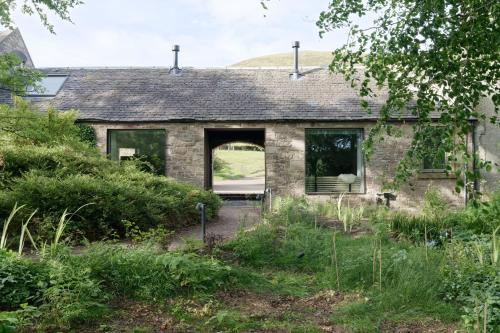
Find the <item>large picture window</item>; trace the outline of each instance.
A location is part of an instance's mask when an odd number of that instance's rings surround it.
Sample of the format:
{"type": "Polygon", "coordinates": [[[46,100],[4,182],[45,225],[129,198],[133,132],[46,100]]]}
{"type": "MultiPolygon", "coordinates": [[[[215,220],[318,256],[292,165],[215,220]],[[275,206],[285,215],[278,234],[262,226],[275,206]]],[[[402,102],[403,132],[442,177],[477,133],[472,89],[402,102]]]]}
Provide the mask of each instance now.
{"type": "Polygon", "coordinates": [[[362,130],[358,129],[306,129],[305,134],[306,182],[306,193],[329,193],[348,192],[359,193],[364,192],[363,159],[361,148],[362,130]]]}
{"type": "Polygon", "coordinates": [[[108,154],[111,160],[123,160],[138,159],[148,163],[144,163],[144,169],[159,174],[165,174],[165,139],[166,137],[165,130],[150,130],[141,129],[137,130],[108,130],[108,154]]]}

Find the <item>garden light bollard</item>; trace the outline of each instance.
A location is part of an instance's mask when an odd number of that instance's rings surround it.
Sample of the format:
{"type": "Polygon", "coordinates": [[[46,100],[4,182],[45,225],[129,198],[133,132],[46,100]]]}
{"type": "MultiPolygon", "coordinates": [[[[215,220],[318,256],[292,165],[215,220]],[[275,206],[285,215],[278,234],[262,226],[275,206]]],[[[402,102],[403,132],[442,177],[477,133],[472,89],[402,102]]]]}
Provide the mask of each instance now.
{"type": "Polygon", "coordinates": [[[269,195],[269,210],[271,213],[272,209],[272,189],[270,188],[266,188],[265,193],[269,195]]]}
{"type": "Polygon", "coordinates": [[[203,243],[205,243],[206,235],[206,221],[205,208],[205,204],[201,203],[197,203],[196,208],[200,213],[201,225],[201,235],[203,243]]]}

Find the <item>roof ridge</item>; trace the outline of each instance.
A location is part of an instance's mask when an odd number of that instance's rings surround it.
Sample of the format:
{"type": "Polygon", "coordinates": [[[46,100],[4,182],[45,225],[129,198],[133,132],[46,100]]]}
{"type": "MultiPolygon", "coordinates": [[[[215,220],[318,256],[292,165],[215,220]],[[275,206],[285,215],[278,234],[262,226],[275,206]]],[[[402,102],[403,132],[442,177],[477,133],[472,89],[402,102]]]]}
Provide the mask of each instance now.
{"type": "MultiPolygon", "coordinates": [[[[38,67],[39,70],[152,70],[159,69],[168,71],[171,68],[167,66],[63,66],[61,67],[38,67]]],[[[181,68],[181,70],[201,70],[212,71],[210,70],[219,71],[264,71],[268,70],[287,71],[291,71],[292,68],[285,66],[254,67],[233,67],[229,66],[225,67],[196,67],[186,66],[181,68]]],[[[324,66],[304,66],[300,67],[300,71],[315,70],[328,70],[328,68],[324,66]]]]}

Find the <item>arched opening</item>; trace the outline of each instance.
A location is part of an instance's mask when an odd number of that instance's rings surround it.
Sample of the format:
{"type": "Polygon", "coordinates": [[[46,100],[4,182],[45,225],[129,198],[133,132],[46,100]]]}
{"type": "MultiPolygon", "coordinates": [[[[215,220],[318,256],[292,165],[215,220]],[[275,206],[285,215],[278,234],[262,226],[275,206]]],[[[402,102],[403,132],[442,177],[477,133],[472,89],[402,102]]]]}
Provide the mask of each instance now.
{"type": "Polygon", "coordinates": [[[260,194],[264,192],[265,184],[265,153],[263,147],[251,143],[239,142],[235,142],[221,145],[213,149],[212,174],[213,191],[220,194],[260,194]]]}
{"type": "Polygon", "coordinates": [[[205,129],[205,187],[221,195],[254,195],[263,194],[265,189],[265,135],[263,129],[205,129]]]}

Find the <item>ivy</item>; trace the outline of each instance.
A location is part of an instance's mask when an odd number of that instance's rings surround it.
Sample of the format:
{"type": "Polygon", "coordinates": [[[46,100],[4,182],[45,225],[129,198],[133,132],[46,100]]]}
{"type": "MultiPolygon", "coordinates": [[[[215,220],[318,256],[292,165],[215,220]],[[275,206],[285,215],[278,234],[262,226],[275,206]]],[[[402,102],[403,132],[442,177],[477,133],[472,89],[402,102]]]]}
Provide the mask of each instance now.
{"type": "Polygon", "coordinates": [[[88,144],[92,147],[96,147],[97,145],[97,140],[94,128],[90,125],[82,123],[81,123],[76,124],[76,125],[78,129],[78,134],[82,142],[84,142],[88,144]]]}

